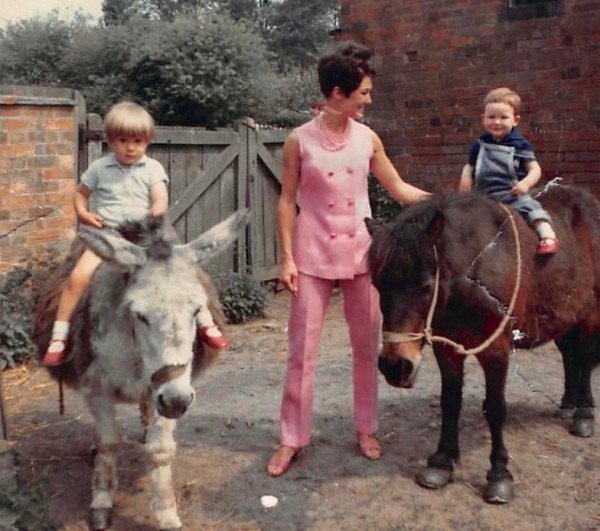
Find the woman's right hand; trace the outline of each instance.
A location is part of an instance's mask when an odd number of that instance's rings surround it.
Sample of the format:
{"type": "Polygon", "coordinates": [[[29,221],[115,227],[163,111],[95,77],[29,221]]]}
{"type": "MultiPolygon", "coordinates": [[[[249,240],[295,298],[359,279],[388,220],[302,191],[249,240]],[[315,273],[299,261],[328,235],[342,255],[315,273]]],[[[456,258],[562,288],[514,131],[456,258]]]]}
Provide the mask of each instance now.
{"type": "Polygon", "coordinates": [[[103,218],[99,215],[87,211],[79,214],[79,219],[83,224],[92,226],[96,228],[103,228],[104,224],[103,218]]]}
{"type": "Polygon", "coordinates": [[[296,296],[298,292],[298,273],[297,268],[293,260],[289,259],[282,262],[279,279],[286,289],[296,296]]]}

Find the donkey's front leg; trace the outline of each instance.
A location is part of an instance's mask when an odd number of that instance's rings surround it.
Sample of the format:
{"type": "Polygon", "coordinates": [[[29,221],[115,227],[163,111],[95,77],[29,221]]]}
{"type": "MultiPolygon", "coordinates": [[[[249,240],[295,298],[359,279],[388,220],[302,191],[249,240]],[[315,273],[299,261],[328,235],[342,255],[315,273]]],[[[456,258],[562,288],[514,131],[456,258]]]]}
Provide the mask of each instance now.
{"type": "Polygon", "coordinates": [[[176,445],[173,435],[176,421],[160,416],[155,412],[149,429],[147,433],[145,446],[146,459],[152,487],[152,499],[151,508],[157,520],[161,530],[172,530],[181,529],[181,522],[178,516],[176,498],[173,487],[171,465],[174,459],[176,451],[176,445]]]}
{"type": "Polygon", "coordinates": [[[509,351],[497,351],[477,358],[484,371],[486,383],[486,395],[483,405],[483,412],[490,430],[492,447],[490,457],[491,467],[486,476],[488,482],[483,495],[484,500],[489,503],[500,504],[509,502],[513,498],[512,482],[513,478],[508,468],[509,455],[503,440],[503,427],[506,417],[506,410],[505,391],[509,359],[509,351]]]}
{"type": "Polygon", "coordinates": [[[114,494],[118,485],[116,469],[117,450],[120,439],[115,418],[115,405],[111,398],[91,393],[86,397],[90,411],[94,419],[94,441],[96,454],[94,461],[94,468],[92,486],[92,497],[90,509],[91,530],[104,530],[109,528],[112,520],[113,502],[114,494]]]}

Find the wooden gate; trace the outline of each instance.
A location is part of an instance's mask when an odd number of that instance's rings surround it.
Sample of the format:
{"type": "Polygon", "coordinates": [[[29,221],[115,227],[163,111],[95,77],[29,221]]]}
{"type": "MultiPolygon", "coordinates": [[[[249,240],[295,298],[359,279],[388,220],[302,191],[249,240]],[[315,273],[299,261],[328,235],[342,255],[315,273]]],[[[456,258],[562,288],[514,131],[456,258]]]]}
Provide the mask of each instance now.
{"type": "MultiPolygon", "coordinates": [[[[169,176],[170,218],[183,242],[190,241],[238,209],[250,208],[251,220],[246,232],[233,249],[220,255],[203,266],[212,275],[233,271],[248,273],[261,282],[277,278],[280,255],[276,225],[276,207],[280,191],[281,165],[283,142],[289,130],[258,128],[251,119],[246,119],[237,130],[229,129],[210,131],[198,128],[157,127],[156,135],[147,153],[163,164],[169,176]]],[[[79,175],[83,173],[90,163],[108,151],[103,134],[103,124],[99,115],[89,114],[80,132],[79,175]]]]}

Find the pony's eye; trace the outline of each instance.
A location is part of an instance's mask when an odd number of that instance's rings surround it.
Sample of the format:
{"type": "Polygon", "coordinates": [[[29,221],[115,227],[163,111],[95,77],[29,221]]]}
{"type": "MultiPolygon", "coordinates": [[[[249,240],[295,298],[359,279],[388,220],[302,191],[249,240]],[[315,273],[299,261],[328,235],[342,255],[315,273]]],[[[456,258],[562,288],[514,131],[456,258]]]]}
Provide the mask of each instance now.
{"type": "Polygon", "coordinates": [[[143,313],[135,312],[134,314],[137,320],[138,320],[141,322],[146,325],[149,325],[149,322],[145,315],[141,314],[143,313]]]}

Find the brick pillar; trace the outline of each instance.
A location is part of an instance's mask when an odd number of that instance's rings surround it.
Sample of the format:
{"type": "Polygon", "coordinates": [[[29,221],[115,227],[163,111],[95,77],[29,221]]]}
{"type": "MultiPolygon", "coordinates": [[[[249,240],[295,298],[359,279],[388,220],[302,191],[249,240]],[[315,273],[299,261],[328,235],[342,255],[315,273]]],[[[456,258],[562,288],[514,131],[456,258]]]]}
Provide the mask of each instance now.
{"type": "Polygon", "coordinates": [[[75,90],[35,87],[0,86],[0,278],[16,265],[26,265],[30,259],[43,259],[51,252],[63,253],[68,248],[75,234],[76,221],[72,205],[72,199],[77,180],[78,126],[85,116],[85,103],[81,95],[75,90]]]}

